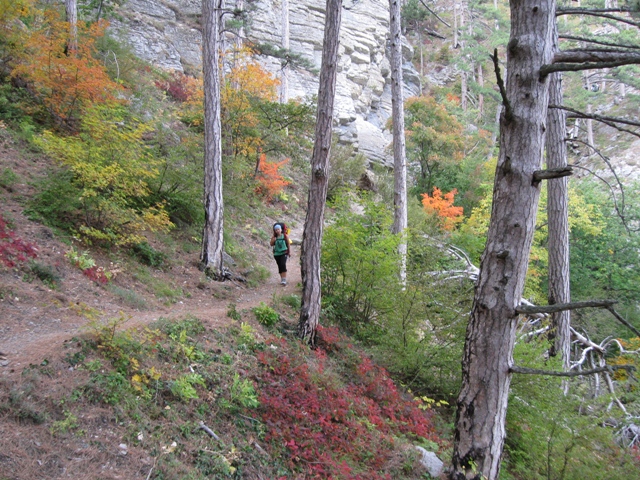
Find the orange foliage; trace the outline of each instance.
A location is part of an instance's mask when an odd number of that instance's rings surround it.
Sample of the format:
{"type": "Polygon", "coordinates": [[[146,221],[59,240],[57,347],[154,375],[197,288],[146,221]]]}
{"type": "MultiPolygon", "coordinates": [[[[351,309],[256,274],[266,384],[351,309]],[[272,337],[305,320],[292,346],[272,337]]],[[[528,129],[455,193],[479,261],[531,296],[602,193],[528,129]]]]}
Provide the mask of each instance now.
{"type": "Polygon", "coordinates": [[[256,188],[256,193],[263,195],[269,202],[273,197],[280,194],[284,188],[291,183],[278,173],[278,169],[290,160],[286,159],[280,162],[268,162],[266,159],[266,154],[262,153],[260,156],[257,179],[259,184],[256,188]]]}
{"type": "Polygon", "coordinates": [[[458,105],[460,104],[460,97],[451,93],[447,93],[446,97],[448,101],[458,105]]]}
{"type": "Polygon", "coordinates": [[[119,86],[109,78],[105,68],[101,62],[93,56],[95,40],[103,35],[107,25],[103,21],[88,25],[84,22],[78,22],[78,48],[72,52],[67,51],[69,36],[68,22],[61,20],[59,12],[52,10],[47,10],[35,18],[28,31],[23,50],[17,64],[12,72],[13,76],[26,80],[34,94],[59,124],[71,124],[89,106],[114,100],[119,86]]]}
{"type": "Polygon", "coordinates": [[[265,70],[252,55],[252,50],[245,48],[236,54],[231,71],[225,77],[225,83],[221,92],[221,102],[223,110],[223,121],[230,129],[234,154],[252,157],[258,153],[264,142],[257,130],[260,120],[255,106],[255,102],[273,101],[277,99],[276,87],[280,83],[275,77],[265,70]]]}
{"type": "Polygon", "coordinates": [[[457,188],[443,195],[439,188],[434,187],[432,197],[426,193],[422,195],[422,204],[425,211],[429,214],[434,214],[439,218],[442,228],[446,230],[452,230],[456,224],[462,221],[463,209],[462,207],[453,206],[454,198],[457,193],[457,188]]]}

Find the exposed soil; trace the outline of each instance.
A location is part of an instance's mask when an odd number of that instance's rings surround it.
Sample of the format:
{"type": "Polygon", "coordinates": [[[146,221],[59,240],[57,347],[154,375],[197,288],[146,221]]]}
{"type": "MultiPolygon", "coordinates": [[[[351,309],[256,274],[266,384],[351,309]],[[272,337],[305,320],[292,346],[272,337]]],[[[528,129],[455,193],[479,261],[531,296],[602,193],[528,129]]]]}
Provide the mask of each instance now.
{"type": "MultiPolygon", "coordinates": [[[[52,268],[61,279],[58,288],[52,289],[30,275],[24,267],[14,269],[0,268],[0,376],[19,375],[24,367],[55,357],[63,342],[81,333],[94,321],[105,322],[123,315],[129,319],[124,326],[128,327],[150,323],[162,317],[173,318],[191,314],[199,318],[211,327],[227,325],[231,320],[226,315],[230,303],[235,303],[237,310],[251,308],[262,302],[269,303],[275,295],[300,293],[299,247],[294,244],[291,249],[292,257],[289,261],[288,286],[281,286],[269,244],[248,232],[244,239],[244,247],[252,250],[258,262],[270,270],[270,278],[263,284],[253,289],[238,281],[215,282],[207,279],[197,267],[198,256],[197,245],[190,254],[177,247],[165,267],[153,270],[152,275],[157,282],[182,290],[183,294],[171,303],[154,295],[152,289],[135,278],[125,265],[113,265],[106,254],[97,252],[90,253],[98,265],[117,272],[111,284],[124,291],[134,292],[144,307],[135,309],[108,288],[96,284],[64,257],[70,246],[58,239],[48,227],[28,220],[23,212],[25,199],[33,194],[33,183],[35,172],[46,172],[46,166],[42,158],[20,152],[9,136],[0,131],[0,172],[9,168],[19,179],[8,188],[0,188],[0,212],[9,223],[18,238],[36,245],[38,250],[37,262],[52,268]]],[[[291,239],[301,238],[301,229],[291,231],[291,239]]],[[[271,220],[265,219],[265,228],[270,228],[271,220]]],[[[82,246],[76,243],[76,250],[83,250],[82,246]]]]}
{"type": "MultiPolygon", "coordinates": [[[[42,423],[37,418],[57,411],[55,420],[64,420],[64,399],[74,387],[87,381],[87,372],[70,367],[64,358],[75,345],[70,339],[87,333],[94,322],[106,323],[122,316],[129,319],[120,327],[124,329],[149,324],[161,318],[180,319],[188,315],[195,316],[211,329],[220,330],[234,322],[227,314],[231,302],[239,313],[263,302],[270,304],[276,295],[300,293],[299,246],[292,245],[287,286],[282,286],[266,235],[257,235],[249,229],[243,233],[242,244],[271,273],[266,282],[253,289],[239,281],[216,282],[207,278],[198,268],[198,245],[186,239],[188,247],[174,246],[165,266],[158,269],[143,268],[134,258],[93,250],[90,254],[98,265],[117,273],[108,287],[96,284],[64,256],[72,245],[79,251],[86,250],[78,242],[55,235],[51,229],[26,217],[24,212],[27,199],[34,194],[34,180],[48,170],[45,159],[23,150],[0,126],[0,173],[11,171],[15,178],[5,186],[0,182],[0,213],[18,238],[37,246],[37,264],[51,268],[60,279],[56,288],[52,289],[32,274],[26,262],[12,269],[0,265],[0,396],[7,405],[19,398],[21,403],[12,418],[0,414],[0,479],[23,480],[64,478],[85,479],[149,479],[157,462],[142,446],[125,445],[128,426],[110,409],[97,405],[86,406],[77,416],[85,434],[56,436],[50,433],[51,422],[42,423]],[[158,295],[158,284],[167,286],[175,293],[169,298],[158,295]],[[146,277],[134,273],[146,269],[146,277]],[[130,292],[136,302],[126,296],[130,292]]],[[[247,470],[245,478],[263,478],[261,473],[247,470]]],[[[290,233],[293,240],[301,238],[300,227],[290,233]]],[[[269,229],[273,221],[265,217],[264,228],[269,229]]],[[[236,274],[245,274],[240,267],[230,267],[236,274]]],[[[151,243],[159,249],[163,246],[151,239],[151,243]]]]}

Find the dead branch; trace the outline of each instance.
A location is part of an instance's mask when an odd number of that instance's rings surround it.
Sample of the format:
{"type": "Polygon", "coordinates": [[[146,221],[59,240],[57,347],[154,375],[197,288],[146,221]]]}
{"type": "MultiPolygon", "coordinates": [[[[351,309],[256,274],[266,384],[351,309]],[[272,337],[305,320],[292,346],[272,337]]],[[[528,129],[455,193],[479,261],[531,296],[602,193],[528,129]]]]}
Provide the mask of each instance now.
{"type": "Polygon", "coordinates": [[[506,90],[504,82],[501,76],[499,64],[498,51],[495,47],[494,54],[489,57],[493,60],[496,79],[505,109],[505,119],[509,122],[512,120],[513,116],[512,108],[510,104],[506,94],[506,90]]]}
{"type": "Polygon", "coordinates": [[[640,23],[634,21],[626,18],[608,14],[611,13],[620,13],[635,12],[632,8],[625,7],[620,8],[600,9],[572,8],[560,8],[556,9],[556,16],[567,15],[579,15],[592,16],[611,19],[617,21],[638,27],[640,27],[640,23]]]}
{"type": "Polygon", "coordinates": [[[605,307],[618,321],[628,328],[639,337],[640,337],[640,330],[639,330],[629,323],[629,322],[616,312],[612,305],[607,307],[605,307]]]}
{"type": "Polygon", "coordinates": [[[548,109],[549,108],[561,109],[569,112],[568,118],[580,118],[617,123],[640,127],[640,122],[623,118],[618,117],[614,117],[602,116],[597,114],[593,114],[587,113],[564,106],[560,105],[549,105],[548,109]]]}
{"type": "Polygon", "coordinates": [[[623,61],[634,63],[640,61],[640,52],[636,52],[627,50],[607,49],[589,48],[591,49],[572,49],[556,51],[553,57],[552,64],[563,63],[579,63],[594,62],[598,63],[602,62],[623,61]]]}
{"type": "Polygon", "coordinates": [[[533,179],[532,183],[536,184],[543,180],[546,180],[571,176],[573,173],[571,166],[559,167],[550,169],[534,171],[533,175],[533,179]]]}
{"type": "Polygon", "coordinates": [[[420,0],[421,3],[427,11],[428,11],[433,15],[441,22],[448,27],[451,28],[451,25],[449,24],[445,21],[427,5],[424,0],[420,0]]]}
{"type": "Polygon", "coordinates": [[[557,304],[544,306],[528,305],[524,305],[522,304],[516,308],[516,312],[521,314],[542,313],[549,314],[569,310],[574,310],[584,308],[606,308],[618,302],[611,300],[603,300],[599,301],[594,301],[574,302],[562,304],[557,304]]]}
{"type": "Polygon", "coordinates": [[[605,163],[609,168],[613,175],[617,183],[621,193],[621,199],[619,205],[614,188],[610,185],[608,181],[593,171],[584,166],[572,165],[575,168],[579,168],[585,170],[608,186],[610,191],[616,213],[620,219],[628,234],[630,234],[632,230],[628,223],[624,214],[625,204],[625,199],[624,188],[608,158],[602,154],[599,150],[585,142],[578,139],[574,139],[571,141],[582,143],[594,151],[605,163]]]}
{"type": "Polygon", "coordinates": [[[621,48],[626,48],[635,50],[639,49],[638,45],[626,44],[612,43],[594,39],[592,38],[576,36],[566,35],[559,35],[560,39],[591,43],[605,46],[621,48]]]}
{"type": "Polygon", "coordinates": [[[572,327],[569,328],[572,334],[576,339],[580,343],[585,346],[596,350],[601,353],[605,353],[603,347],[593,342],[589,339],[578,332],[572,327]]]}
{"type": "Polygon", "coordinates": [[[199,426],[199,428],[206,432],[207,434],[217,441],[220,441],[220,439],[210,428],[205,425],[203,421],[200,421],[199,426]]]}
{"type": "Polygon", "coordinates": [[[574,377],[592,375],[606,372],[611,373],[615,370],[635,371],[636,367],[633,365],[610,365],[587,370],[570,372],[554,371],[549,371],[516,366],[514,365],[509,368],[510,373],[527,374],[567,377],[574,377]]]}

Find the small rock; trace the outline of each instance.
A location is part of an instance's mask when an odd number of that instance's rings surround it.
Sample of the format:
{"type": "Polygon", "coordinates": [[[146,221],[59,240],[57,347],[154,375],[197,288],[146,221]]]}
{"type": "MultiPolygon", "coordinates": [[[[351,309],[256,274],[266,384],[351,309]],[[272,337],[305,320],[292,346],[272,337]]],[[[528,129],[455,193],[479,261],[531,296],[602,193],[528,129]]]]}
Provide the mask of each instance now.
{"type": "Polygon", "coordinates": [[[414,447],[419,451],[421,455],[420,462],[425,468],[431,477],[436,478],[440,476],[443,470],[444,463],[437,457],[435,453],[428,451],[422,447],[418,446],[414,447]]]}

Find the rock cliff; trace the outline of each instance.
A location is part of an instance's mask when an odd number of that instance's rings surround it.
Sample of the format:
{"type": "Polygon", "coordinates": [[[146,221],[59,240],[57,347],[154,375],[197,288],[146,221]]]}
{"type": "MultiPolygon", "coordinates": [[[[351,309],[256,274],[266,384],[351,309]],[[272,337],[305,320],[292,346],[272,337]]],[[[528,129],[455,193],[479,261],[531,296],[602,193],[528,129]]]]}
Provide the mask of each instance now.
{"type": "MultiPolygon", "coordinates": [[[[387,47],[389,16],[387,0],[344,0],[337,93],[334,112],[336,130],[341,142],[351,144],[371,161],[391,165],[392,161],[387,147],[390,142],[390,133],[384,128],[391,111],[390,73],[387,47]]],[[[119,10],[120,20],[112,22],[112,29],[132,46],[138,56],[162,68],[197,73],[201,67],[200,0],[128,0],[119,10]]],[[[288,98],[302,98],[317,94],[324,30],[324,0],[288,0],[289,16],[290,50],[309,61],[314,69],[292,68],[288,75],[288,98]]],[[[243,1],[245,9],[249,12],[250,25],[244,32],[250,42],[281,46],[283,27],[282,14],[283,0],[226,0],[229,7],[243,1]]],[[[405,43],[404,53],[407,60],[404,67],[405,97],[418,94],[418,75],[409,60],[412,55],[411,47],[405,43]]],[[[280,60],[263,55],[262,61],[266,68],[278,77],[282,75],[280,60]]]]}

